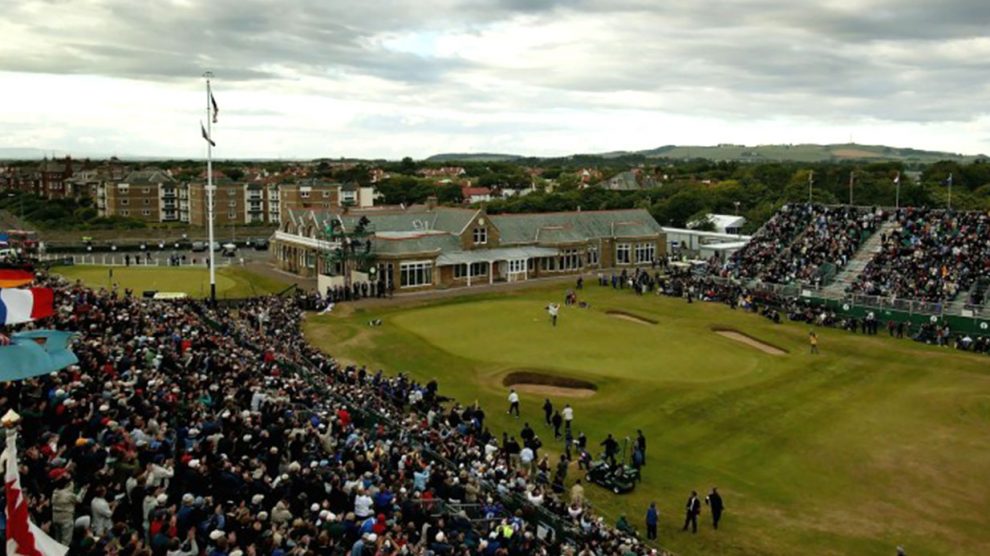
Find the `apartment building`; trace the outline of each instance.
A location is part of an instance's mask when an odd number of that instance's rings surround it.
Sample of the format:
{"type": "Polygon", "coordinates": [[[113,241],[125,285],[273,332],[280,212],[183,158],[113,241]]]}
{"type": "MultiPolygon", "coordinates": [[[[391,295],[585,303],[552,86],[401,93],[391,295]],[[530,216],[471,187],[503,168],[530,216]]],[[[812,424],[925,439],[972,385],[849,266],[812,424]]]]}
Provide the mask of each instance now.
{"type": "Polygon", "coordinates": [[[179,221],[177,205],[175,200],[179,184],[165,172],[159,169],[147,169],[129,173],[124,179],[118,182],[105,181],[98,184],[96,188],[96,205],[100,216],[116,216],[139,219],[148,222],[179,221]]]}

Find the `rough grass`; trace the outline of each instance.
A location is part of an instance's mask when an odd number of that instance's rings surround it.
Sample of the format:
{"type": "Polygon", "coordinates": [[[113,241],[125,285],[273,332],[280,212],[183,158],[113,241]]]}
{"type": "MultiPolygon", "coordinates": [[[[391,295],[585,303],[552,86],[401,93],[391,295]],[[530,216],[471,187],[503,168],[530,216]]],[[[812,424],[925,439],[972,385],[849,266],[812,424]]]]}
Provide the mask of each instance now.
{"type": "MultiPolygon", "coordinates": [[[[185,293],[191,297],[203,298],[209,296],[209,274],[206,268],[170,267],[112,267],[113,274],[111,279],[109,267],[100,266],[81,265],[54,267],[51,271],[71,280],[80,280],[89,287],[98,288],[107,288],[116,283],[121,290],[131,287],[139,296],[142,291],[150,290],[185,293]]],[[[217,297],[222,298],[238,298],[275,293],[284,289],[290,283],[255,273],[243,268],[233,267],[217,268],[217,297]]]]}
{"type": "Polygon", "coordinates": [[[909,554],[978,554],[990,552],[990,531],[981,510],[990,504],[990,370],[990,359],[880,336],[868,337],[827,329],[818,329],[820,356],[807,353],[808,326],[787,323],[777,326],[762,317],[716,305],[587,288],[580,293],[595,309],[562,308],[557,328],[551,327],[543,309],[549,296],[563,297],[564,287],[425,303],[420,300],[412,307],[385,307],[307,318],[305,329],[310,340],[331,353],[392,372],[405,371],[422,380],[438,379],[442,395],[484,404],[492,431],[516,433],[528,419],[552,452],[561,448],[542,424],[542,396],[522,394],[522,420],[505,416],[507,390],[501,379],[514,369],[537,369],[595,383],[599,391],[591,398],[565,400],[575,408],[575,425],[595,446],[609,432],[622,439],[642,428],[648,437],[648,465],[635,492],[619,498],[592,486],[587,494],[612,519],[624,512],[642,530],[642,514],[653,499],[661,510],[660,542],[680,554],[892,554],[896,545],[904,544],[909,554]],[[697,536],[680,533],[684,500],[693,488],[702,493],[717,485],[728,507],[718,534],[705,525],[697,536]],[[745,332],[791,352],[787,357],[772,356],[712,333],[712,323],[745,332]],[[632,312],[658,321],[653,327],[611,318],[599,307],[632,312]],[[366,321],[381,317],[384,326],[369,330],[366,321]]]}

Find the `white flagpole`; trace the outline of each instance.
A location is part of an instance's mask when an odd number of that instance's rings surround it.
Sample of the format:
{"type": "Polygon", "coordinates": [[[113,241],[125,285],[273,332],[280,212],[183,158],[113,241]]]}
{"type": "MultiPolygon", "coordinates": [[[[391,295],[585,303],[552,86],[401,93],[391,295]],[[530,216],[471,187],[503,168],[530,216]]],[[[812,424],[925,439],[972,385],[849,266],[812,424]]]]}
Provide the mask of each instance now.
{"type": "Polygon", "coordinates": [[[210,140],[207,141],[207,184],[205,192],[207,207],[209,254],[210,299],[212,303],[216,303],[216,285],[214,239],[214,199],[215,195],[212,174],[212,133],[211,98],[210,79],[213,75],[212,72],[207,72],[203,75],[206,79],[206,118],[207,134],[210,140]]]}

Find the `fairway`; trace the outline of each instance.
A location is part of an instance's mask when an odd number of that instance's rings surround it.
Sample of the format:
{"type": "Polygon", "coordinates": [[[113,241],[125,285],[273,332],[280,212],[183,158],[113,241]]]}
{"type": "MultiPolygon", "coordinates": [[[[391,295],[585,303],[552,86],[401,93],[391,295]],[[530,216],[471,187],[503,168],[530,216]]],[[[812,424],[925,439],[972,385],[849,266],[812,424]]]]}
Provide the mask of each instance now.
{"type": "MultiPolygon", "coordinates": [[[[208,297],[210,292],[209,275],[205,267],[112,267],[113,271],[111,279],[110,267],[81,265],[56,267],[51,270],[71,281],[80,280],[86,285],[93,288],[107,288],[114,284],[118,284],[120,289],[130,288],[138,295],[147,290],[185,293],[191,297],[202,298],[208,297]]],[[[287,287],[289,283],[259,275],[244,268],[232,267],[218,268],[216,272],[217,298],[241,298],[276,293],[287,287]]]]}
{"type": "MultiPolygon", "coordinates": [[[[519,370],[590,381],[598,390],[583,397],[551,398],[557,408],[568,402],[575,408],[575,429],[586,433],[594,449],[608,432],[622,439],[643,428],[649,442],[643,481],[632,494],[618,497],[590,484],[585,493],[612,521],[622,512],[643,532],[642,514],[653,499],[661,510],[660,542],[678,554],[892,554],[899,543],[911,554],[976,554],[990,551],[990,530],[981,511],[990,501],[990,363],[988,358],[876,336],[866,337],[828,329],[818,329],[822,355],[808,354],[808,326],[774,323],[729,307],[592,287],[578,293],[591,308],[562,307],[558,327],[551,326],[544,306],[563,300],[563,287],[545,288],[434,301],[412,301],[306,318],[305,331],[309,340],[340,359],[439,382],[441,393],[465,403],[482,402],[493,431],[516,433],[529,420],[552,453],[561,450],[540,412],[543,395],[522,392],[522,420],[505,415],[507,389],[501,381],[519,370]],[[702,495],[718,485],[727,507],[719,532],[712,531],[708,511],[703,511],[698,535],[680,532],[684,503],[692,488],[702,495]],[[735,331],[782,351],[774,354],[718,331],[735,331]],[[380,317],[384,325],[371,329],[366,322],[380,317]]],[[[568,481],[579,477],[574,465],[568,481]]]]}

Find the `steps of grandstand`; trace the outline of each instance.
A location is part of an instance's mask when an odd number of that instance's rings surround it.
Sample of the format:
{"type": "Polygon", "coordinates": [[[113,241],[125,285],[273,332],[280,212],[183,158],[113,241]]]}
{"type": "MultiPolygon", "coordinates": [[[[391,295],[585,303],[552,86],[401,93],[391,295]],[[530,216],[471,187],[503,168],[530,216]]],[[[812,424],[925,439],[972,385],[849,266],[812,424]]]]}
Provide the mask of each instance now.
{"type": "Polygon", "coordinates": [[[892,221],[885,221],[875,233],[865,241],[847,265],[836,275],[834,280],[821,291],[825,297],[838,298],[842,297],[847,289],[863,271],[872,258],[881,251],[883,237],[895,229],[898,224],[892,221]]]}

